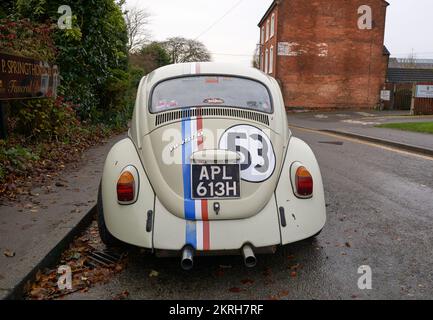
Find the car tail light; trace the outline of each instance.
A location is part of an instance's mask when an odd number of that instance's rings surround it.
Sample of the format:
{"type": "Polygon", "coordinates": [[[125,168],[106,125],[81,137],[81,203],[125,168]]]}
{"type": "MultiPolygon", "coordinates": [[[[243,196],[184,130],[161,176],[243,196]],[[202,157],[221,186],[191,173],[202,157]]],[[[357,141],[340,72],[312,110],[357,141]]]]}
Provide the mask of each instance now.
{"type": "MultiPolygon", "coordinates": [[[[296,170],[294,173],[294,178],[292,175],[292,181],[293,187],[295,194],[298,198],[307,199],[311,198],[313,195],[313,178],[308,170],[303,165],[297,164],[292,170],[296,170]]],[[[292,174],[293,176],[293,171],[292,174]]]]}
{"type": "Polygon", "coordinates": [[[119,204],[131,204],[136,201],[137,195],[138,179],[138,175],[137,170],[131,166],[124,169],[121,174],[117,182],[117,196],[119,204]]]}

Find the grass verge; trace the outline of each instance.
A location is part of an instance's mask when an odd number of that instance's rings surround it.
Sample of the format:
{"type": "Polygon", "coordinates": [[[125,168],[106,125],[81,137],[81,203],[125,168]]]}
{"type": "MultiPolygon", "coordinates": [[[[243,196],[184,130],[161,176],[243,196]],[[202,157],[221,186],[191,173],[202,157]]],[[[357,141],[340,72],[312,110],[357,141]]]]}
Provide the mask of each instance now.
{"type": "Polygon", "coordinates": [[[385,128],[401,130],[406,131],[417,132],[424,133],[433,134],[433,121],[431,122],[424,122],[402,123],[390,123],[377,126],[379,128],[385,128]]]}

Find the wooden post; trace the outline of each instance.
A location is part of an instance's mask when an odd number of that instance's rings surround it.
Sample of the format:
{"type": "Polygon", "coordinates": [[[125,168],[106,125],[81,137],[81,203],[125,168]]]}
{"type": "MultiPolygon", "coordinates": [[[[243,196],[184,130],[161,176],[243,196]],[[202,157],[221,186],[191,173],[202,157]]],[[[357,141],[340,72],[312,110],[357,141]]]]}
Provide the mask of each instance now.
{"type": "Polygon", "coordinates": [[[395,98],[397,90],[397,85],[398,84],[394,83],[392,91],[390,107],[391,110],[395,110],[395,98]]]}
{"type": "Polygon", "coordinates": [[[416,83],[413,83],[412,92],[411,109],[410,113],[411,115],[415,115],[415,104],[416,90],[417,86],[416,83]]]}
{"type": "Polygon", "coordinates": [[[7,138],[7,124],[6,107],[6,103],[0,100],[0,139],[4,139],[3,140],[7,138]]]}

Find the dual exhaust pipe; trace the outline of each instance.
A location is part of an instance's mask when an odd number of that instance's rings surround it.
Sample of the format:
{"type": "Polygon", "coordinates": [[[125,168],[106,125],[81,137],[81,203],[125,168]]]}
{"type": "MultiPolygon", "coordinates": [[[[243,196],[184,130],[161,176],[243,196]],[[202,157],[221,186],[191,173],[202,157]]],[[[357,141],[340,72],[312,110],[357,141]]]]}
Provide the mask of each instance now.
{"type": "MultiPolygon", "coordinates": [[[[193,268],[194,264],[194,250],[191,246],[187,246],[183,249],[182,253],[181,264],[182,269],[186,271],[190,271],[193,268]]],[[[246,244],[242,247],[241,252],[245,266],[249,268],[252,268],[256,266],[257,262],[254,252],[252,248],[249,244],[246,244]]]]}

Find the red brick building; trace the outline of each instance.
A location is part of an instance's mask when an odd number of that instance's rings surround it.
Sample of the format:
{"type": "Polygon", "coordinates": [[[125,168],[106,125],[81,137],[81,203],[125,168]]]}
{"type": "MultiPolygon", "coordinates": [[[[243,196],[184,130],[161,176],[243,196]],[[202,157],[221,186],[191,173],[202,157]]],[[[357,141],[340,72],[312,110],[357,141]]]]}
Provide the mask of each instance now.
{"type": "Polygon", "coordinates": [[[384,37],[387,2],[383,0],[275,0],[260,22],[260,66],[263,71],[272,75],[279,81],[282,87],[287,109],[302,108],[314,109],[361,108],[373,108],[380,102],[380,91],[384,87],[389,54],[384,48],[384,37]]]}

